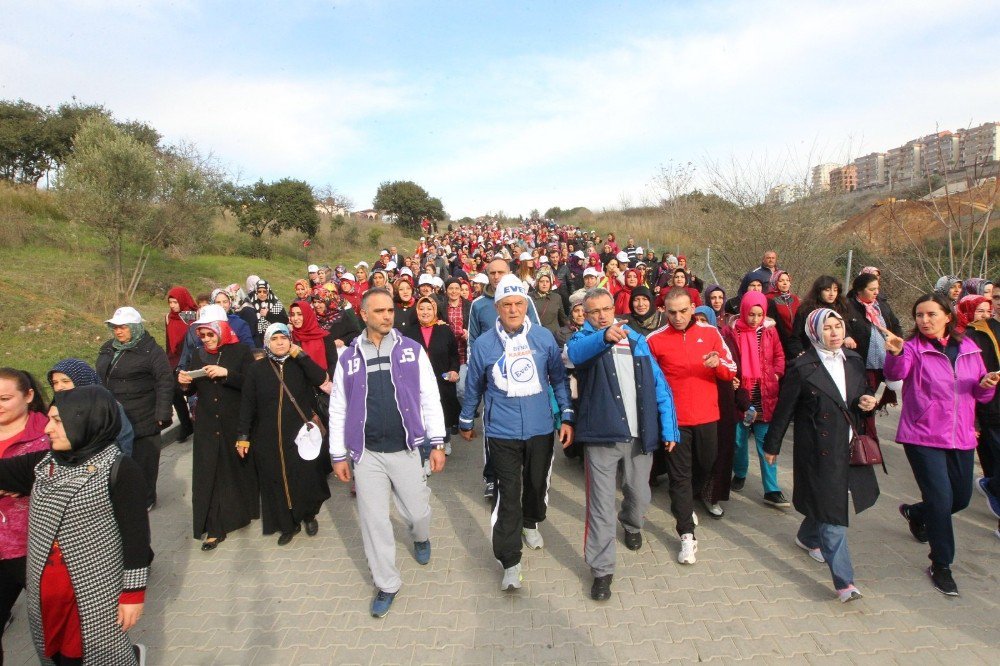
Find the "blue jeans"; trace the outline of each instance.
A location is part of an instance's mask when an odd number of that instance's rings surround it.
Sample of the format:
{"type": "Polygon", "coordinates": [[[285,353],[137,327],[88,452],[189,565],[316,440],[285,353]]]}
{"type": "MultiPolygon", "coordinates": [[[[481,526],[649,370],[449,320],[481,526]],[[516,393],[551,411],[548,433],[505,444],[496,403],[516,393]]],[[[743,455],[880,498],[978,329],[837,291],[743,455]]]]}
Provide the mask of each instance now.
{"type": "Polygon", "coordinates": [[[930,558],[933,563],[949,567],[954,560],[955,544],[952,520],[951,516],[967,507],[973,491],[972,480],[974,461],[974,450],[941,449],[904,443],[904,449],[922,496],[922,502],[909,506],[910,519],[925,523],[930,548],[930,558]]]}
{"type": "Polygon", "coordinates": [[[847,542],[847,527],[817,521],[805,516],[798,531],[798,539],[809,548],[819,548],[831,572],[835,589],[842,590],[854,583],[854,573],[847,542]]]}
{"type": "Polygon", "coordinates": [[[736,433],[733,470],[735,477],[746,478],[749,466],[748,440],[752,429],[755,441],[760,467],[761,476],[765,493],[781,491],[777,479],[777,464],[768,464],[764,457],[763,443],[769,428],[769,423],[755,422],[749,427],[740,422],[736,425],[736,433]]]}

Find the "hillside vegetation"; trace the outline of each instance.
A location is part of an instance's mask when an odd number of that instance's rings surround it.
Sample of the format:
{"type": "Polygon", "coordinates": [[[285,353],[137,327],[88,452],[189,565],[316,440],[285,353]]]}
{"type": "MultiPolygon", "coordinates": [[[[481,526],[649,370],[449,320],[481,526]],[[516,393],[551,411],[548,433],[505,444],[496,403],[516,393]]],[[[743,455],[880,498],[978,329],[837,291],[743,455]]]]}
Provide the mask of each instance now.
{"type": "MultiPolygon", "coordinates": [[[[100,345],[110,337],[105,321],[119,305],[108,285],[109,263],[106,246],[99,236],[65,216],[55,195],[35,188],[0,184],[0,364],[32,371],[43,382],[46,371],[58,360],[73,356],[93,363],[100,345]]],[[[174,247],[153,250],[133,304],[144,316],[149,332],[162,344],[167,291],[174,285],[186,286],[193,295],[235,282],[243,284],[247,276],[254,273],[270,281],[279,297],[287,304],[292,301],[294,280],[304,276],[308,263],[353,264],[362,259],[371,262],[380,247],[393,244],[411,250],[417,239],[404,236],[400,228],[378,222],[358,222],[351,220],[335,231],[326,219],[310,247],[302,247],[303,234],[289,233],[265,242],[269,259],[243,255],[260,253],[260,247],[236,232],[233,220],[220,216],[201,238],[190,244],[197,250],[183,252],[174,247]]],[[[133,259],[137,250],[130,248],[129,257],[133,259]]]]}

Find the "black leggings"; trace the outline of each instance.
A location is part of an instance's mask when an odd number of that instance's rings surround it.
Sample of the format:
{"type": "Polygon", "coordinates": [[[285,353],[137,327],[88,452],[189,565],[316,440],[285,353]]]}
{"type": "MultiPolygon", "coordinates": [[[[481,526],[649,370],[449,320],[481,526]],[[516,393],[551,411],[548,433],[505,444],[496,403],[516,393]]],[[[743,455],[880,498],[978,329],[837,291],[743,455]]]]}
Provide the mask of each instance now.
{"type": "MultiPolygon", "coordinates": [[[[25,585],[26,567],[26,557],[0,560],[0,638],[10,617],[12,609],[25,585]]],[[[3,653],[2,644],[0,644],[0,666],[3,664],[3,653]]]]}

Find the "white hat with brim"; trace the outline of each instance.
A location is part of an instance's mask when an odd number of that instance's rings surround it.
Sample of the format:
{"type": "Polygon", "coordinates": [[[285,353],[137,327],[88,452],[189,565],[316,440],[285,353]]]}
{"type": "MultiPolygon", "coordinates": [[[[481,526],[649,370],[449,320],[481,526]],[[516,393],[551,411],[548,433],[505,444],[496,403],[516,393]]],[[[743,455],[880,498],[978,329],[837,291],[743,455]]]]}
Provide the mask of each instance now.
{"type": "Polygon", "coordinates": [[[627,253],[623,251],[617,252],[616,259],[620,262],[624,263],[630,261],[627,253]]]}
{"type": "Polygon", "coordinates": [[[519,297],[528,300],[528,292],[522,280],[513,274],[508,274],[502,277],[498,284],[495,292],[494,301],[498,304],[507,298],[514,297],[519,297]]]}
{"type": "Polygon", "coordinates": [[[353,267],[356,269],[362,267],[366,269],[370,267],[368,263],[365,261],[360,261],[353,267]]]}
{"type": "Polygon", "coordinates": [[[309,273],[313,273],[318,272],[319,268],[318,265],[314,264],[310,264],[307,268],[307,272],[309,273]]]}
{"type": "Polygon", "coordinates": [[[518,261],[523,261],[532,260],[533,256],[528,252],[522,252],[519,256],[518,261]]]}
{"type": "Polygon", "coordinates": [[[353,274],[349,273],[344,273],[341,277],[341,281],[347,280],[345,281],[355,282],[357,281],[355,276],[353,274]]]}
{"type": "Polygon", "coordinates": [[[432,284],[437,288],[442,288],[444,285],[444,280],[438,276],[433,276],[432,279],[432,284]]]}
{"type": "Polygon", "coordinates": [[[589,276],[601,277],[602,273],[596,269],[592,267],[587,267],[583,273],[583,277],[585,278],[589,276]]]}
{"type": "Polygon", "coordinates": [[[143,320],[140,313],[134,308],[126,306],[117,309],[109,320],[105,323],[115,326],[134,324],[141,324],[143,320]]]}
{"type": "Polygon", "coordinates": [[[404,267],[399,271],[399,275],[402,276],[404,275],[412,277],[413,275],[412,270],[408,267],[404,267]]]}
{"type": "Polygon", "coordinates": [[[433,280],[433,276],[425,273],[419,277],[418,282],[418,286],[425,285],[432,285],[434,284],[433,280]]]}
{"type": "Polygon", "coordinates": [[[487,285],[489,282],[488,276],[484,273],[479,273],[474,277],[472,279],[472,283],[487,285]]]}
{"type": "Polygon", "coordinates": [[[228,321],[227,313],[222,306],[214,304],[210,304],[202,307],[199,311],[198,319],[191,325],[196,327],[203,324],[228,321]]]}
{"type": "Polygon", "coordinates": [[[580,259],[584,259],[585,257],[584,252],[580,250],[573,252],[573,256],[578,258],[580,259]]]}
{"type": "Polygon", "coordinates": [[[385,270],[388,271],[394,270],[398,267],[397,266],[396,262],[392,261],[390,261],[385,265],[385,270]]]}

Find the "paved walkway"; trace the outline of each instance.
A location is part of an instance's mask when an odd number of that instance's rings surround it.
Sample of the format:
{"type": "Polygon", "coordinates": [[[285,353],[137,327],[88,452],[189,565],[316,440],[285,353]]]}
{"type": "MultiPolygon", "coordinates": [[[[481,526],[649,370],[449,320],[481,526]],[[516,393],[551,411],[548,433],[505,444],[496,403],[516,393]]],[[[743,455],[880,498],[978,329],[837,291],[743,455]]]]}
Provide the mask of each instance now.
{"type": "MultiPolygon", "coordinates": [[[[895,508],[900,501],[912,501],[917,490],[899,446],[885,446],[890,476],[879,475],[883,493],[878,504],[855,520],[849,539],[863,600],[842,606],[833,598],[828,570],[793,545],[798,514],[765,507],[754,466],[745,491],[726,504],[726,518],[713,522],[702,511],[697,565],[676,564],[677,543],[665,487],[656,488],[642,549],[634,554],[621,547],[612,599],[602,604],[589,600],[591,577],[582,559],[583,479],[582,466],[556,453],[548,519],[541,527],[547,547],[524,556],[525,586],[518,594],[498,591],[501,572],[488,544],[489,512],[480,492],[481,443],[459,441],[444,473],[433,477],[433,559],[427,567],[417,566],[398,522],[398,554],[404,585],[388,617],[378,621],[367,614],[372,592],[353,503],[346,487],[334,481],[334,497],[324,505],[317,537],[297,536],[286,548],[259,534],[259,523],[231,536],[213,553],[203,553],[190,535],[190,444],[173,444],[163,451],[158,508],[152,513],[155,555],[145,615],[132,636],[149,647],[149,664],[406,664],[607,663],[686,661],[818,662],[995,664],[1000,643],[1000,539],[993,535],[996,524],[978,493],[956,520],[959,559],[953,568],[963,596],[953,600],[933,591],[925,575],[927,548],[913,541],[895,508]]],[[[35,664],[22,600],[6,640],[10,664],[35,664]]],[[[790,496],[790,443],[779,478],[790,496]]],[[[879,424],[885,441],[892,437],[894,416],[879,424]]]]}

